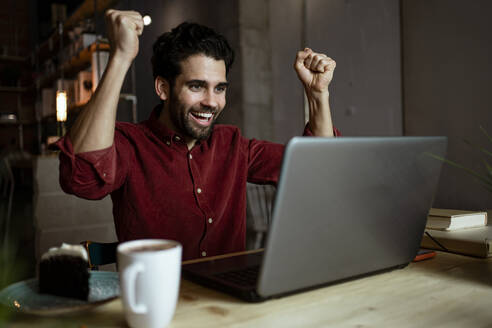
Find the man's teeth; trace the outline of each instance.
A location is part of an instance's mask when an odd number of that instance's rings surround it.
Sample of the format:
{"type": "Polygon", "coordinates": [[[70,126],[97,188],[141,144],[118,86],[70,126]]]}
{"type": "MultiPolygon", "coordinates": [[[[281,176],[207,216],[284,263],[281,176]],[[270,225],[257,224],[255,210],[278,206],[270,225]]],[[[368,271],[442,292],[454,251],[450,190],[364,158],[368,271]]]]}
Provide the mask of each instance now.
{"type": "Polygon", "coordinates": [[[193,115],[201,118],[207,119],[211,118],[213,114],[209,113],[200,113],[194,112],[193,115]]]}

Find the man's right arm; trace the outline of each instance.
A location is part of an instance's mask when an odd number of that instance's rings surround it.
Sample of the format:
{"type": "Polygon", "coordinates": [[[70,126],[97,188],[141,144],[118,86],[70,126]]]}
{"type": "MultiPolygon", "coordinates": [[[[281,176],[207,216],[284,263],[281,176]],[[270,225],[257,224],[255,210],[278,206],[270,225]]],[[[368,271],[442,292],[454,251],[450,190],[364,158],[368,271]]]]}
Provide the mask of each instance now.
{"type": "Polygon", "coordinates": [[[106,15],[106,23],[111,46],[111,56],[103,77],[94,94],[83,110],[70,130],[69,134],[75,154],[108,148],[113,145],[117,107],[121,88],[126,74],[133,60],[137,56],[139,46],[138,37],[143,32],[143,21],[139,12],[127,11],[107,10],[106,15]]]}

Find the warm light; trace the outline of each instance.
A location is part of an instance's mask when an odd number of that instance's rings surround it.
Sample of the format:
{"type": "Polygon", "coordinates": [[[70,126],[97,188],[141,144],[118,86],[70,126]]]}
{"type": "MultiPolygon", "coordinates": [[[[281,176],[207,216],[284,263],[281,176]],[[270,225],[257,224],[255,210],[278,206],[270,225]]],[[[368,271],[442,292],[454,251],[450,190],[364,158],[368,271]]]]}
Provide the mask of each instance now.
{"type": "Polygon", "coordinates": [[[57,121],[62,122],[66,121],[67,119],[67,95],[65,91],[57,91],[56,96],[56,113],[57,121]]]}
{"type": "Polygon", "coordinates": [[[143,22],[145,26],[147,26],[151,24],[152,20],[150,16],[149,15],[145,15],[143,18],[143,22]]]}

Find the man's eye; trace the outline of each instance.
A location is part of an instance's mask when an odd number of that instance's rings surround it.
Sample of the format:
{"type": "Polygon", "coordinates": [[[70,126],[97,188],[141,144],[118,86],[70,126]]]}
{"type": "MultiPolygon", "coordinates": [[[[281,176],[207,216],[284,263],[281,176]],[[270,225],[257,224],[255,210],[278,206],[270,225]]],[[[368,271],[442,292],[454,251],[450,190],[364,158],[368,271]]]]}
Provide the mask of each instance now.
{"type": "Polygon", "coordinates": [[[193,91],[197,91],[201,89],[201,86],[199,85],[190,85],[189,88],[193,91]]]}
{"type": "Polygon", "coordinates": [[[216,92],[220,93],[226,91],[226,87],[224,86],[218,86],[220,87],[216,87],[216,92]]]}

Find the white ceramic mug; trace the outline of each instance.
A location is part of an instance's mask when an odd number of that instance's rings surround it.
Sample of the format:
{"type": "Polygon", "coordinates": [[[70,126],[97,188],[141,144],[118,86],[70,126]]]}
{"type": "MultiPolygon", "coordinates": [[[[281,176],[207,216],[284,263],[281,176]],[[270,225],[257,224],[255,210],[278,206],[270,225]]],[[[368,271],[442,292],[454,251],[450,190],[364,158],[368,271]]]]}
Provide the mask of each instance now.
{"type": "Polygon", "coordinates": [[[128,324],[132,327],[158,327],[162,328],[168,325],[173,317],[178,297],[180,281],[182,249],[182,245],[175,241],[158,239],[142,239],[121,243],[117,248],[117,255],[122,299],[128,324]]]}

